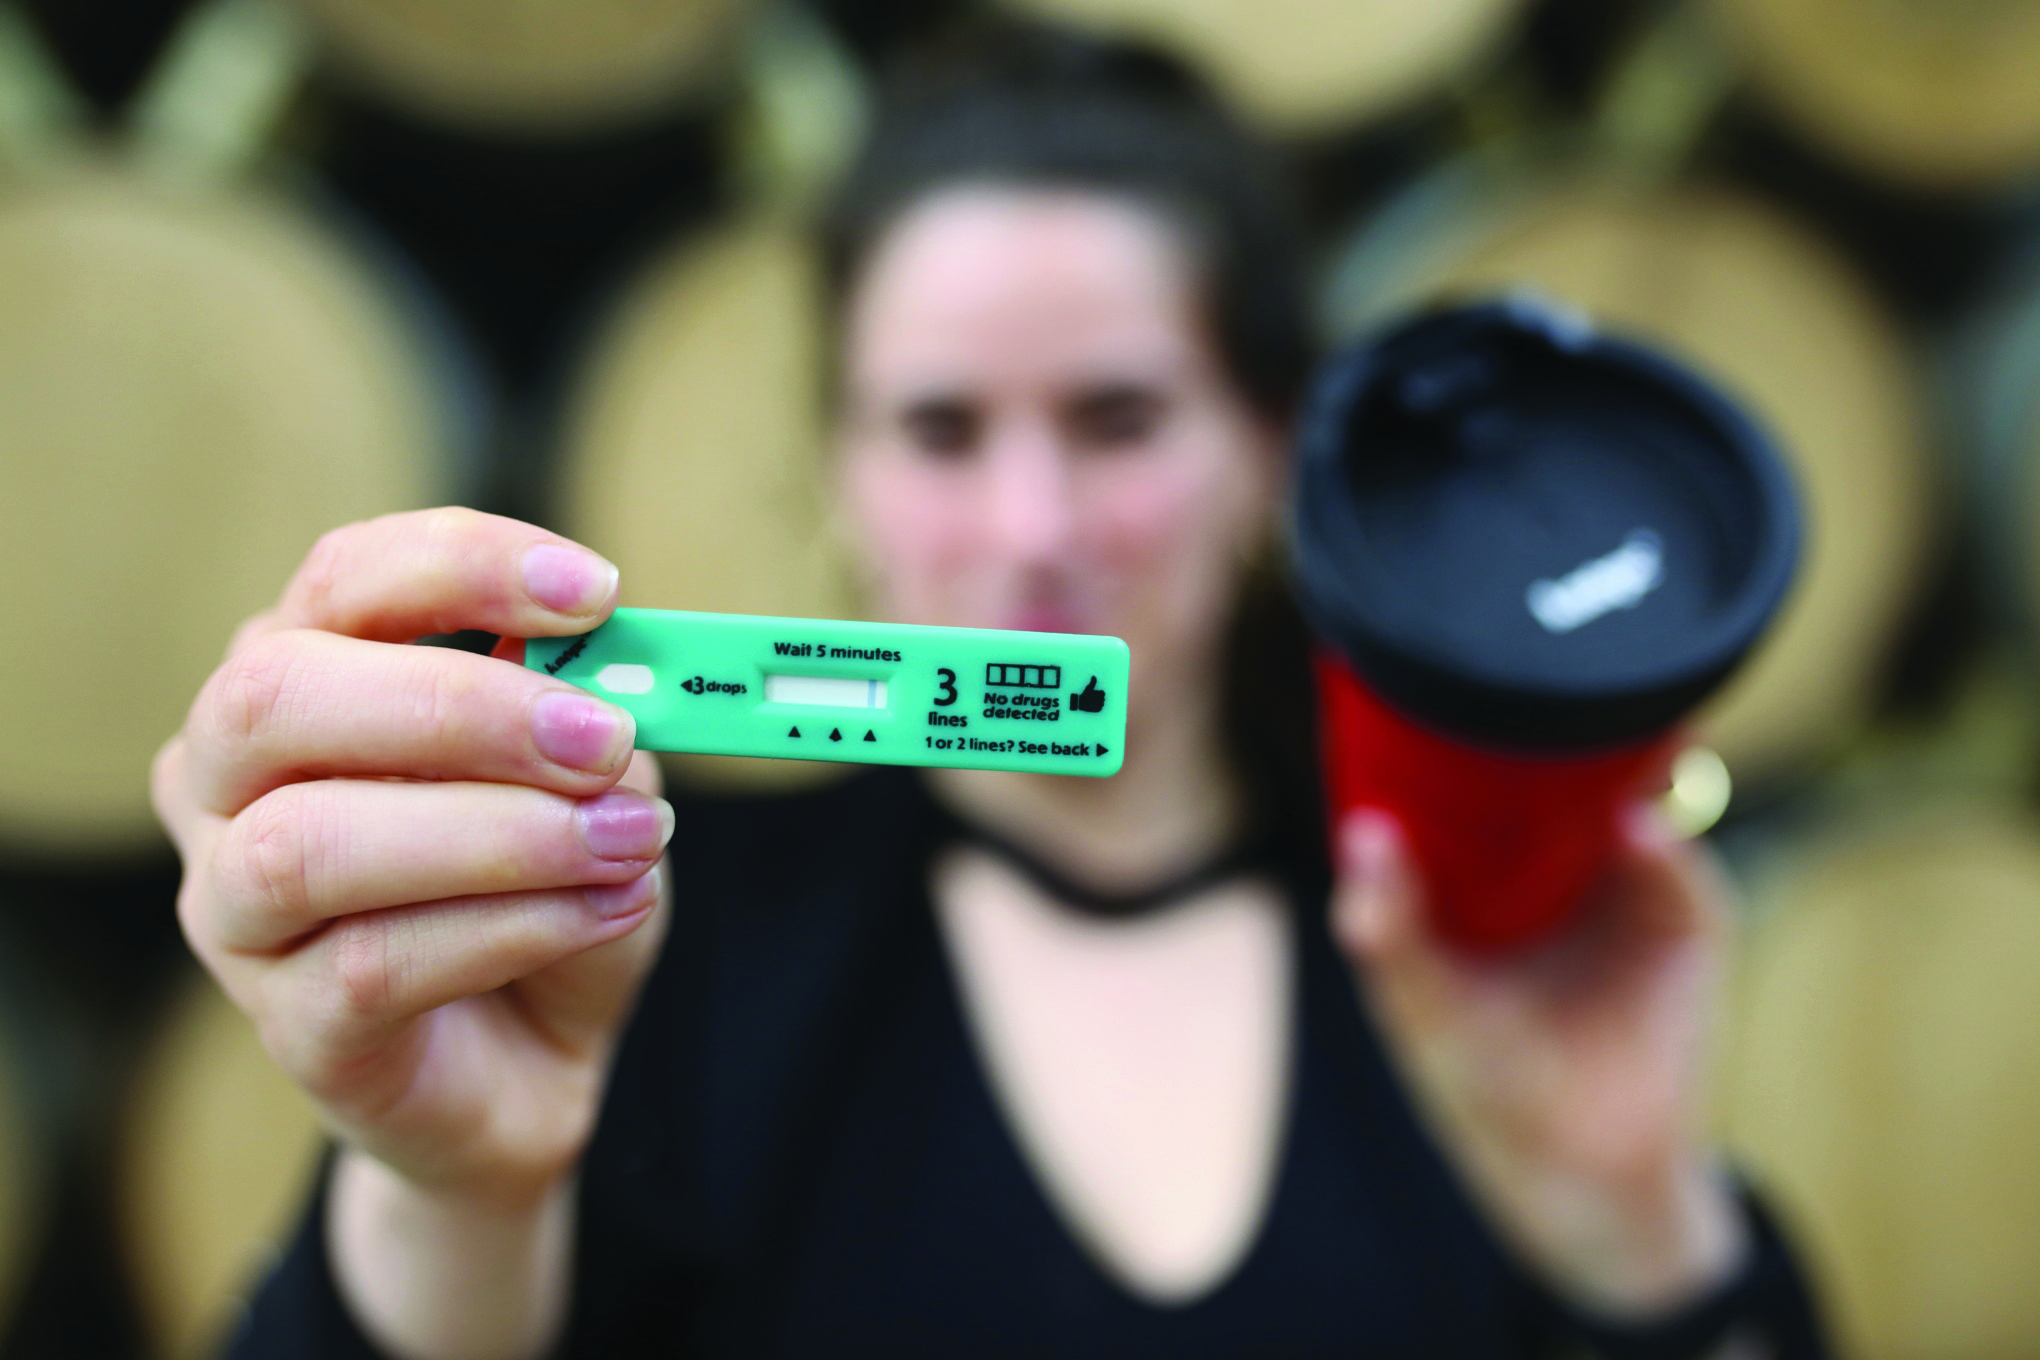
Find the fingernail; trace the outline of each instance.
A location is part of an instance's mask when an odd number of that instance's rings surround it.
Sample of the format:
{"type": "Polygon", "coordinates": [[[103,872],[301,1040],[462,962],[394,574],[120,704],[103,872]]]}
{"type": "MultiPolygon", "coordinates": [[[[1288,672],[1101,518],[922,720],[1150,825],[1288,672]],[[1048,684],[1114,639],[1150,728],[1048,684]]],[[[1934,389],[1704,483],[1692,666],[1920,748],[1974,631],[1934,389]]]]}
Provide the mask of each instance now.
{"type": "Polygon", "coordinates": [[[589,851],[598,858],[613,861],[648,859],[657,856],[670,838],[674,827],[674,811],[666,801],[626,792],[613,792],[582,802],[577,813],[581,837],[589,851]]]}
{"type": "Polygon", "coordinates": [[[619,581],[619,568],[585,549],[556,544],[540,544],[527,550],[521,562],[526,589],[533,599],[551,611],[571,615],[591,614],[610,598],[619,581]]]}
{"type": "Polygon", "coordinates": [[[635,730],[630,715],[609,704],[578,692],[555,691],[540,695],[530,713],[533,744],[546,759],[572,769],[601,774],[610,772],[628,753],[635,730]]]}
{"type": "Polygon", "coordinates": [[[661,866],[656,865],[637,878],[625,883],[609,885],[593,885],[584,889],[589,906],[600,919],[610,920],[637,913],[648,907],[656,900],[661,879],[661,866]]]}

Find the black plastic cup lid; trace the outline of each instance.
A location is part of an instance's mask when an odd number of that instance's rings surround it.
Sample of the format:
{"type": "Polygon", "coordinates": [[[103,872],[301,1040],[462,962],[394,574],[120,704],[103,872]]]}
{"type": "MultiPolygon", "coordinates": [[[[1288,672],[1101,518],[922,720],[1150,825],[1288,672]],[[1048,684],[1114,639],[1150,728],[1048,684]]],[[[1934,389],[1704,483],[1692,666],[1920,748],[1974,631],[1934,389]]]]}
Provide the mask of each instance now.
{"type": "Polygon", "coordinates": [[[1417,721],[1474,743],[1530,752],[1583,752],[1628,744],[1666,731],[1715,688],[1750,650],[1783,600],[1797,561],[1801,527],[1792,480],[1774,446],[1741,409],[1696,374],[1641,346],[1598,333],[1576,315],[1530,298],[1427,313],[1332,359],[1315,379],[1299,432],[1294,541],[1302,604],[1318,630],[1390,704],[1417,721]]]}

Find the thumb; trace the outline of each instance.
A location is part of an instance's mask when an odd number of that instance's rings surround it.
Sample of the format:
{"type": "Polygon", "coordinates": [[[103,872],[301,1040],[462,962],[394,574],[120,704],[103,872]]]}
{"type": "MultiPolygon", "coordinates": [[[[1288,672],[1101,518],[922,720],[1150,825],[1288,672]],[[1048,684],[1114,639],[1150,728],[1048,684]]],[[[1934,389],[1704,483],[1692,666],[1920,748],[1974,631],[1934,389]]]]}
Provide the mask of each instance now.
{"type": "Polygon", "coordinates": [[[653,967],[670,924],[672,909],[671,879],[664,861],[649,874],[656,877],[659,899],[652,913],[635,930],[559,961],[513,983],[525,1012],[551,1040],[573,1048],[598,1048],[613,1041],[644,980],[653,967]]]}
{"type": "Polygon", "coordinates": [[[1346,815],[1338,825],[1336,836],[1339,874],[1333,897],[1331,918],[1334,937],[1355,965],[1377,964],[1422,946],[1419,880],[1401,826],[1394,816],[1378,808],[1362,807],[1346,815]]]}
{"type": "MultiPolygon", "coordinates": [[[[656,877],[659,899],[656,909],[643,925],[627,934],[570,957],[516,983],[525,1002],[556,1038],[575,1043],[605,1042],[611,1037],[654,963],[670,925],[674,892],[671,861],[663,858],[650,872],[656,877]]],[[[654,797],[663,792],[663,779],[656,761],[643,751],[636,752],[620,785],[654,797]]]]}

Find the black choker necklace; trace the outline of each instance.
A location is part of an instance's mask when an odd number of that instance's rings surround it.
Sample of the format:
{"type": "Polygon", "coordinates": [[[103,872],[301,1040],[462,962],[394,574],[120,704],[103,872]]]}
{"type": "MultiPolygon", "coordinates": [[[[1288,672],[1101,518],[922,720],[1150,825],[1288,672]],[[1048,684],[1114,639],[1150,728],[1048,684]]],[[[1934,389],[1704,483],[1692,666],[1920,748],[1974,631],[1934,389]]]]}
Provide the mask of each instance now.
{"type": "Polygon", "coordinates": [[[1078,883],[1031,852],[979,824],[958,820],[961,839],[1001,858],[1047,896],[1087,915],[1111,919],[1128,919],[1148,914],[1181,902],[1223,882],[1266,867],[1271,862],[1264,836],[1248,836],[1209,860],[1145,888],[1121,892],[1100,890],[1078,883]]]}

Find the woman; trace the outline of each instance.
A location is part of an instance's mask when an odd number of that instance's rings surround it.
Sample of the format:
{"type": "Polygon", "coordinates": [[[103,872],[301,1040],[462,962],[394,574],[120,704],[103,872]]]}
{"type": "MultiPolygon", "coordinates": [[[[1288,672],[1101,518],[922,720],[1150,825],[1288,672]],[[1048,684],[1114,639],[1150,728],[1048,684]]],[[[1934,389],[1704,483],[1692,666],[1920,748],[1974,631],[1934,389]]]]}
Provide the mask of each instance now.
{"type": "Polygon", "coordinates": [[[1712,1164],[1694,1126],[1695,1059],[1715,959],[1713,879],[1642,810],[1588,923],[1535,958],[1474,967],[1433,941],[1393,824],[1365,816],[1341,828],[1334,886],[1304,772],[1280,759],[1282,720],[1301,720],[1300,644],[1280,630],[1234,643],[1282,495],[1284,428],[1309,351],[1291,241],[1250,148],[1184,75],[1144,55],[1028,37],[910,100],[880,127],[831,221],[840,328],[836,467],[842,513],[877,610],[901,621],[1119,634],[1136,657],[1125,770],[1105,782],[979,772],[870,772],[822,793],[747,803],[663,802],[624,713],[502,660],[400,644],[462,627],[518,638],[585,632],[616,604],[616,569],[556,534],[463,511],[392,517],[328,535],[273,610],[249,623],[157,764],[156,797],[187,863],[180,913],[195,949],[324,1111],[338,1148],[311,1215],[236,1343],[239,1356],[533,1357],[694,1350],[709,1354],[1535,1355],[1566,1346],[1638,1355],[1819,1353],[1813,1325],[1779,1241],[1712,1164]]]}

